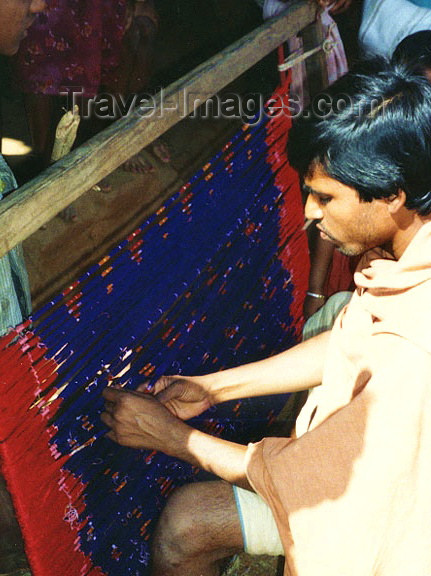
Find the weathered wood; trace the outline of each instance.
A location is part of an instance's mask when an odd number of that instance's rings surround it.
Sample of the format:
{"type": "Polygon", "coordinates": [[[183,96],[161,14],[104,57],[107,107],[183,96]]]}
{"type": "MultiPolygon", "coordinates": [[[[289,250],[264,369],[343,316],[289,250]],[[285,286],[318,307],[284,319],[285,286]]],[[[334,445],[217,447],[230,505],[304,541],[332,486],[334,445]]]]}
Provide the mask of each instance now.
{"type": "MultiPolygon", "coordinates": [[[[328,79],[326,61],[326,56],[325,51],[321,50],[306,60],[305,64],[306,72],[306,81],[310,98],[325,88],[328,84],[328,79]]],[[[325,39],[322,22],[319,18],[316,23],[308,26],[301,31],[301,35],[303,42],[304,52],[322,44],[325,39]]]]}
{"type": "Polygon", "coordinates": [[[316,16],[316,4],[309,0],[302,0],[295,3],[281,16],[264,24],[169,86],[155,97],[155,108],[145,115],[137,109],[120,119],[88,142],[49,168],[42,174],[0,202],[0,257],[28,237],[103,178],[190,113],[201,103],[210,98],[286,40],[314,21],[316,16]]]}

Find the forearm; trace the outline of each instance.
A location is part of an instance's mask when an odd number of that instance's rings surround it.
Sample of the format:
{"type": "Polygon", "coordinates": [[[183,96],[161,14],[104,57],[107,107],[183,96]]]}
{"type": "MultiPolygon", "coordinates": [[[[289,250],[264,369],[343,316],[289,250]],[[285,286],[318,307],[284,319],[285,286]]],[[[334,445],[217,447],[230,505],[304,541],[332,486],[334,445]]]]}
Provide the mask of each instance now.
{"type": "MultiPolygon", "coordinates": [[[[160,434],[156,442],[151,446],[147,445],[146,447],[156,449],[215,475],[228,482],[246,488],[250,489],[245,470],[245,462],[246,446],[218,438],[197,430],[178,419],[174,419],[165,427],[165,434],[160,434]]],[[[139,427],[143,432],[148,430],[148,422],[144,421],[138,416],[136,420],[139,427]]]]}
{"type": "Polygon", "coordinates": [[[102,392],[105,399],[105,410],[101,415],[101,419],[109,428],[107,437],[124,446],[139,449],[155,450],[182,460],[216,475],[231,483],[235,483],[243,487],[249,487],[245,472],[245,460],[246,446],[240,445],[211,436],[193,428],[175,416],[162,404],[151,395],[117,388],[108,387],[102,392]]]}
{"type": "Polygon", "coordinates": [[[234,443],[223,439],[206,434],[194,428],[190,435],[187,448],[187,452],[190,456],[189,462],[211,473],[232,484],[248,489],[251,488],[246,476],[245,456],[247,447],[243,445],[234,443]]]}
{"type": "Polygon", "coordinates": [[[231,369],[219,372],[208,376],[211,381],[210,389],[213,403],[215,404],[230,400],[248,397],[296,392],[320,385],[322,380],[323,368],[330,332],[325,332],[284,352],[261,361],[247,364],[231,369]]]}

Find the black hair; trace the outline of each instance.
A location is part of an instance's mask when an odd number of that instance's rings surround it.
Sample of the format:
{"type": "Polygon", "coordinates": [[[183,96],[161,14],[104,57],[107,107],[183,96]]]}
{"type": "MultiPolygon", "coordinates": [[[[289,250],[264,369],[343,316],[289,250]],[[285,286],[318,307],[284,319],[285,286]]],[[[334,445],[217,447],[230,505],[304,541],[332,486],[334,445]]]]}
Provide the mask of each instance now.
{"type": "Polygon", "coordinates": [[[403,64],[408,66],[415,73],[424,75],[426,72],[431,70],[431,30],[423,30],[414,33],[406,37],[399,43],[394,52],[392,58],[392,62],[395,64],[403,64]]]}
{"type": "Polygon", "coordinates": [[[302,177],[312,173],[319,164],[329,176],[357,190],[361,200],[365,201],[392,196],[402,190],[406,193],[406,207],[423,215],[431,213],[431,87],[425,78],[416,75],[405,66],[374,60],[362,65],[362,70],[347,73],[324,92],[313,98],[310,107],[294,122],[289,135],[288,152],[290,162],[302,177]]]}

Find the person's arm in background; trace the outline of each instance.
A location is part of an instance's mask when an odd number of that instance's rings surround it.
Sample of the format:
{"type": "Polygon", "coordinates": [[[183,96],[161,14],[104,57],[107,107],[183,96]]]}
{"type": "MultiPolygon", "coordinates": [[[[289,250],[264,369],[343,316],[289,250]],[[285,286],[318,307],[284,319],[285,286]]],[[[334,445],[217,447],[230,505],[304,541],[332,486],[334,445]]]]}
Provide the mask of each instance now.
{"type": "Polygon", "coordinates": [[[318,230],[314,226],[309,230],[308,235],[310,250],[310,267],[309,284],[303,308],[304,318],[307,319],[324,305],[326,298],[325,287],[334,252],[334,245],[330,242],[326,241],[321,238],[318,230]]]}

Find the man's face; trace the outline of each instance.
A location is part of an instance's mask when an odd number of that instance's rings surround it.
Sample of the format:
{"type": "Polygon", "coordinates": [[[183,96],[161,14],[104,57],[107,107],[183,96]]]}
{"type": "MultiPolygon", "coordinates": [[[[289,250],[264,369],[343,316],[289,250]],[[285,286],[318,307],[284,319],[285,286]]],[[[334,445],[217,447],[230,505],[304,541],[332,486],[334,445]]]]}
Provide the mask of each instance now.
{"type": "Polygon", "coordinates": [[[316,167],[312,174],[304,179],[304,189],[308,194],[305,210],[306,219],[317,220],[317,227],[320,231],[323,239],[333,242],[339,251],[349,256],[359,255],[376,246],[390,246],[393,238],[394,230],[394,223],[388,210],[388,202],[384,199],[376,199],[371,202],[363,202],[355,189],[345,185],[327,175],[321,167],[316,167]]]}
{"type": "Polygon", "coordinates": [[[0,0],[0,54],[9,55],[15,54],[18,50],[20,43],[26,35],[26,31],[31,25],[37,12],[42,12],[45,8],[45,0],[0,0]]]}

